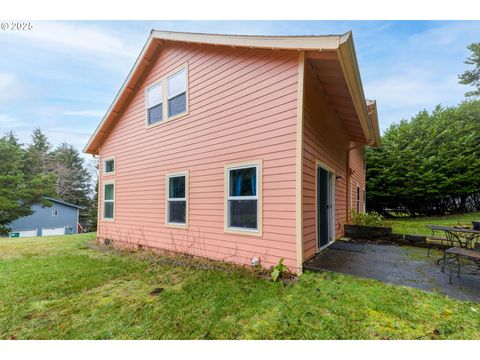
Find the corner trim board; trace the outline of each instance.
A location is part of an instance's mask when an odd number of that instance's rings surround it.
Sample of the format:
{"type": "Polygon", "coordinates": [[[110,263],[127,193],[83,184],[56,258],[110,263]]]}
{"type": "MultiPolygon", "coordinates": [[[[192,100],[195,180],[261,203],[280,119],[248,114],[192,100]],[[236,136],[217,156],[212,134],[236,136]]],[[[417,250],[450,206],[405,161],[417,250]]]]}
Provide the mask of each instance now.
{"type": "Polygon", "coordinates": [[[305,63],[305,51],[300,51],[299,55],[297,91],[297,110],[296,133],[296,252],[297,274],[301,275],[303,268],[303,117],[304,85],[305,63]]]}

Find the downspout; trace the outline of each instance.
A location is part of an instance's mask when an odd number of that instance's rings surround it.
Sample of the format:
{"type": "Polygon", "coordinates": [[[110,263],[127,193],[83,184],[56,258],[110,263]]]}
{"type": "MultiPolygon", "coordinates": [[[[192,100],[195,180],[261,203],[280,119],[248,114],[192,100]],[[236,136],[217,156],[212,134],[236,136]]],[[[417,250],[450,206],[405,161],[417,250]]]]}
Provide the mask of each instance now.
{"type": "Polygon", "coordinates": [[[347,149],[346,166],[346,223],[348,223],[350,219],[350,175],[351,177],[350,170],[350,151],[357,148],[364,146],[366,145],[362,144],[358,144],[353,146],[352,146],[347,149]]]}

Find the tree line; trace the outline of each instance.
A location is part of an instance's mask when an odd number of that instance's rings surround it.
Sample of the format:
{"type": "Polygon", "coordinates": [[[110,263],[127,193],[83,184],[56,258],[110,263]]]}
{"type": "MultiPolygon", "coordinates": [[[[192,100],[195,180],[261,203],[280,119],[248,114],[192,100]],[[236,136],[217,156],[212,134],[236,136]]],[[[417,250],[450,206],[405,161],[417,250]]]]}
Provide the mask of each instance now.
{"type": "Polygon", "coordinates": [[[443,108],[439,106],[432,112],[422,111],[409,121],[402,121],[398,124],[391,125],[382,138],[382,145],[380,149],[367,148],[367,207],[381,213],[401,212],[411,215],[439,215],[480,210],[480,101],[467,101],[456,107],[443,108]]]}
{"type": "Polygon", "coordinates": [[[439,105],[431,112],[421,111],[409,121],[403,120],[398,124],[391,125],[382,136],[382,146],[378,149],[368,148],[366,153],[367,169],[367,208],[387,215],[400,213],[412,216],[433,215],[440,215],[480,210],[480,101],[474,99],[480,95],[480,43],[474,43],[467,47],[473,54],[464,62],[475,67],[459,75],[459,83],[473,86],[475,89],[464,94],[471,100],[466,100],[457,106],[445,108],[439,105]]]}
{"type": "Polygon", "coordinates": [[[32,214],[31,208],[32,204],[52,205],[45,197],[55,198],[84,207],[80,211],[80,223],[94,228],[96,224],[96,193],[92,186],[91,176],[81,155],[77,149],[71,145],[63,143],[53,148],[46,135],[42,133],[40,129],[35,129],[32,134],[30,143],[25,145],[20,143],[18,138],[14,132],[9,132],[0,138],[0,234],[9,233],[8,224],[17,219],[32,214]]]}

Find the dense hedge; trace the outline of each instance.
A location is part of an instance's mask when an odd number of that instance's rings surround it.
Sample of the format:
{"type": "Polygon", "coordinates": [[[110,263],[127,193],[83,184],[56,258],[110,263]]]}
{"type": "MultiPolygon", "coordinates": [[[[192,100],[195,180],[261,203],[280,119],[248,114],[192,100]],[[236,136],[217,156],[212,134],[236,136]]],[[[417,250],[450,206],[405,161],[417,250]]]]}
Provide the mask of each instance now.
{"type": "Polygon", "coordinates": [[[480,210],[480,101],[468,101],[456,107],[444,108],[439,106],[430,114],[426,111],[421,112],[409,121],[404,120],[391,126],[382,137],[382,147],[378,149],[367,148],[367,208],[384,214],[394,210],[405,212],[411,215],[440,215],[450,213],[480,210]]]}

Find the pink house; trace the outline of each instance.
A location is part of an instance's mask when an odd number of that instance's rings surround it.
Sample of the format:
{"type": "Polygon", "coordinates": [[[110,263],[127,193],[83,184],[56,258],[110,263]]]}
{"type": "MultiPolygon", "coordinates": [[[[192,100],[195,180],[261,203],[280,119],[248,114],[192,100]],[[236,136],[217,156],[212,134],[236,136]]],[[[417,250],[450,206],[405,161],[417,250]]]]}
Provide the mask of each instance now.
{"type": "Polygon", "coordinates": [[[153,31],[120,91],[85,148],[86,152],[100,157],[98,241],[109,241],[119,246],[163,249],[242,264],[258,261],[266,267],[276,264],[281,257],[292,271],[300,273],[304,262],[341,236],[351,208],[363,211],[365,207],[365,175],[364,146],[379,146],[380,139],[375,101],[365,99],[351,34],[319,36],[241,36],[153,31]]]}

